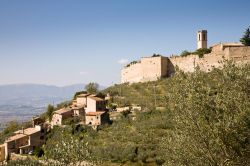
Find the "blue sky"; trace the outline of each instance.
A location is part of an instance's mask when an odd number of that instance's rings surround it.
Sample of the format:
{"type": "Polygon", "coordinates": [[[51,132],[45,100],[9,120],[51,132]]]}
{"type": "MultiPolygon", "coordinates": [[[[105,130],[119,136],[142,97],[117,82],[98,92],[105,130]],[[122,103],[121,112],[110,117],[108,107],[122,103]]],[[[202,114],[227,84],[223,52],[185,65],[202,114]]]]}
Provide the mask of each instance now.
{"type": "Polygon", "coordinates": [[[87,83],[91,81],[95,81],[102,85],[109,85],[113,83],[119,83],[120,79],[120,71],[123,65],[117,62],[120,62],[136,60],[144,56],[150,56],[155,53],[167,56],[174,54],[178,54],[184,50],[196,50],[196,31],[203,29],[208,29],[208,34],[209,46],[219,42],[238,42],[244,31],[250,24],[249,10],[250,0],[181,0],[70,0],[0,0],[0,84],[33,83],[63,86],[78,83],[87,83]]]}

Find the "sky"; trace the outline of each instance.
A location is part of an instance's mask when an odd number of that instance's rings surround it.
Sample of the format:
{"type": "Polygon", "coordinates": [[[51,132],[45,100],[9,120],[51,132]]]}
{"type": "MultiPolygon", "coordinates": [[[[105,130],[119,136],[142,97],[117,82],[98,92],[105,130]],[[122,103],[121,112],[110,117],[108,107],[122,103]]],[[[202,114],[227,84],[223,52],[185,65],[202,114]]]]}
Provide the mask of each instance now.
{"type": "Polygon", "coordinates": [[[196,32],[205,28],[208,32],[208,46],[221,42],[238,42],[246,28],[250,25],[249,8],[250,4],[250,0],[153,0],[0,0],[0,85],[7,84],[32,83],[62,86],[80,83],[96,82],[101,85],[106,86],[120,82],[120,73],[123,66],[130,61],[137,60],[141,57],[151,56],[155,53],[167,56],[174,54],[179,54],[184,50],[192,51],[196,49],[196,32]]]}

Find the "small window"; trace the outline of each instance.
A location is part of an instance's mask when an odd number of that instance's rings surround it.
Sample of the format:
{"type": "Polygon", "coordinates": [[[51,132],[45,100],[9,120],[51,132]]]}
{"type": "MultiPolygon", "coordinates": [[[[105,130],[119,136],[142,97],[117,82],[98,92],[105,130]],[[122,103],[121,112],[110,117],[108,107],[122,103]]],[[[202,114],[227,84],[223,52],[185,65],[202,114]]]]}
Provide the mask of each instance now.
{"type": "Polygon", "coordinates": [[[44,138],[44,136],[41,136],[40,139],[43,140],[44,138]]]}
{"type": "Polygon", "coordinates": [[[200,40],[200,33],[199,35],[199,42],[200,40]]]}
{"type": "Polygon", "coordinates": [[[207,35],[203,34],[203,40],[206,40],[206,36],[207,35]]]}

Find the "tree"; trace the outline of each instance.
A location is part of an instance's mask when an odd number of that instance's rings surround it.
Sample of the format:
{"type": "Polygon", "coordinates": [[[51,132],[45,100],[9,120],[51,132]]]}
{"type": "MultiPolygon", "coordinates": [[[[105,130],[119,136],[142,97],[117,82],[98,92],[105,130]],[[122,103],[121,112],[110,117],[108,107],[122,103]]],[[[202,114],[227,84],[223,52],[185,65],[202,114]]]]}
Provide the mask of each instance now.
{"type": "Polygon", "coordinates": [[[49,120],[50,122],[52,119],[53,113],[55,110],[54,106],[50,104],[49,104],[47,108],[46,116],[49,120]]]}
{"type": "Polygon", "coordinates": [[[243,36],[240,40],[240,42],[246,46],[250,46],[250,28],[247,28],[243,36]]]}
{"type": "Polygon", "coordinates": [[[85,88],[89,94],[90,93],[93,94],[98,92],[99,90],[99,84],[94,82],[91,82],[85,86],[85,88]]]}
{"type": "Polygon", "coordinates": [[[203,54],[207,54],[211,53],[211,48],[202,48],[198,49],[194,52],[192,53],[198,55],[199,57],[200,58],[201,58],[205,55],[203,54]]]}
{"type": "Polygon", "coordinates": [[[186,50],[182,51],[182,53],[180,55],[180,56],[185,57],[191,54],[192,53],[186,50]]]}
{"type": "Polygon", "coordinates": [[[84,91],[78,91],[80,92],[76,92],[73,98],[75,100],[78,95],[82,94],[86,94],[88,92],[84,91]]]}

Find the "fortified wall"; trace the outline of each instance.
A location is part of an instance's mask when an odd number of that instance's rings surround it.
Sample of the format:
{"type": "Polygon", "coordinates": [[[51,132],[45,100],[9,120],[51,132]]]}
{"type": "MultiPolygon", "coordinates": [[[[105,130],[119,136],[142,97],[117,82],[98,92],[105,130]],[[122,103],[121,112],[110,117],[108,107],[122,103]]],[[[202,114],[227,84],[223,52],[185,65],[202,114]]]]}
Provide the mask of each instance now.
{"type": "Polygon", "coordinates": [[[162,77],[163,77],[167,76],[168,72],[167,67],[168,67],[168,63],[169,61],[167,57],[159,56],[155,56],[157,57],[147,57],[141,58],[141,60],[137,62],[129,64],[129,65],[122,70],[121,74],[122,78],[121,82],[124,83],[128,82],[131,83],[141,82],[154,81],[162,77]]]}
{"type": "Polygon", "coordinates": [[[131,64],[123,69],[121,73],[121,82],[124,83],[129,82],[127,83],[131,83],[153,81],[163,77],[169,77],[175,73],[176,67],[185,72],[193,72],[198,65],[202,71],[209,72],[213,67],[218,68],[223,66],[223,60],[233,60],[237,64],[250,63],[250,46],[244,46],[238,43],[226,43],[222,44],[213,45],[211,53],[204,55],[202,59],[197,55],[189,55],[185,57],[177,56],[168,58],[168,57],[159,56],[157,57],[147,57],[143,58],[138,62],[134,64],[131,64]]]}

